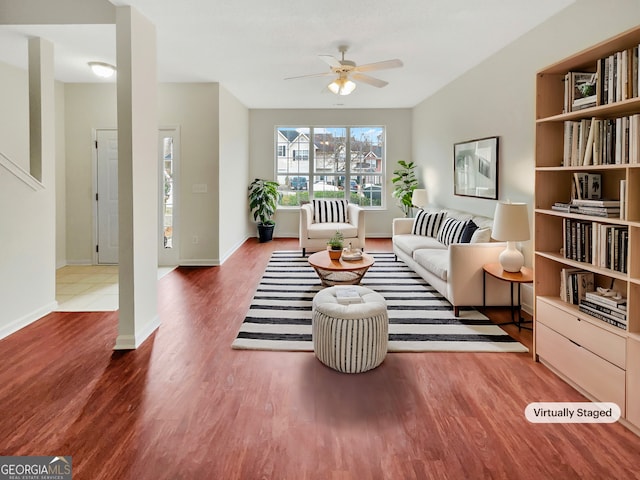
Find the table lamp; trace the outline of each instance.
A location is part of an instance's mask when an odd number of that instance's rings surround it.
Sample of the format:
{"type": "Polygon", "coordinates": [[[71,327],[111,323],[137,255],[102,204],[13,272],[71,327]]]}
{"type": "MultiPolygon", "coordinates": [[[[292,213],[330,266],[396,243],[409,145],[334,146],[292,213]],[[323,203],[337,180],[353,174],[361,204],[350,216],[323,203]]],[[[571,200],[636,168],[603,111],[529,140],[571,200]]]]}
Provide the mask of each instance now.
{"type": "Polygon", "coordinates": [[[412,195],[412,202],[413,206],[420,208],[424,208],[428,203],[427,190],[425,189],[414,189],[412,195]]]}
{"type": "Polygon", "coordinates": [[[524,264],[524,256],[516,247],[516,242],[529,240],[530,236],[527,205],[528,204],[522,203],[499,202],[496,206],[493,226],[492,237],[499,241],[507,241],[507,248],[499,255],[499,261],[504,271],[509,272],[519,272],[524,264]]]}

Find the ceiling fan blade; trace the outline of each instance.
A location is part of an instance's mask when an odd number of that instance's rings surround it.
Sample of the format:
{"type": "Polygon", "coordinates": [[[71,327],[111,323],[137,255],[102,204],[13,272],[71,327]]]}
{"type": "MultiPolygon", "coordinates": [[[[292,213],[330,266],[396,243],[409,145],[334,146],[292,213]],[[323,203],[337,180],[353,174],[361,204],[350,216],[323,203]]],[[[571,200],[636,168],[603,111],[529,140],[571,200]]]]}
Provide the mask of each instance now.
{"type": "Polygon", "coordinates": [[[335,75],[333,72],[323,72],[325,73],[320,73],[304,75],[300,76],[288,77],[283,80],[286,80],[296,79],[305,78],[319,77],[335,75]]]}
{"type": "Polygon", "coordinates": [[[319,57],[329,65],[332,67],[341,67],[342,65],[338,59],[331,55],[319,55],[319,57]]]}
{"type": "Polygon", "coordinates": [[[349,76],[354,80],[359,81],[376,87],[381,88],[389,84],[388,82],[366,75],[359,73],[354,73],[349,76]]]}
{"type": "Polygon", "coordinates": [[[359,72],[365,72],[377,70],[387,69],[398,68],[403,66],[403,62],[398,59],[389,60],[380,62],[372,63],[361,65],[356,67],[355,70],[359,72]]]}

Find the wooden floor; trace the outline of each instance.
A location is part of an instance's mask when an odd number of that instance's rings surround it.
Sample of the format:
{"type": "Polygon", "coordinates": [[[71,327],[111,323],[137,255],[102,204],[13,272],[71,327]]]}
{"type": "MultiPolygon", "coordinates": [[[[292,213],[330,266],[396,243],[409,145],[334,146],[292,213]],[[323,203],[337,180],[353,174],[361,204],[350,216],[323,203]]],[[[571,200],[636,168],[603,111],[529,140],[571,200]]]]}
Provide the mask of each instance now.
{"type": "MultiPolygon", "coordinates": [[[[358,375],[340,374],[321,365],[310,352],[235,351],[230,348],[272,250],[297,249],[296,241],[279,239],[262,245],[251,239],[221,267],[177,269],[159,281],[161,326],[138,350],[124,353],[111,351],[117,332],[117,312],[53,313],[0,342],[0,455],[73,455],[73,480],[120,479],[320,479],[324,480],[371,479],[639,479],[640,439],[619,424],[529,424],[523,414],[528,403],[539,401],[584,401],[583,397],[526,354],[474,353],[390,353],[380,368],[358,375]]],[[[389,240],[367,240],[368,250],[391,249],[389,240]]],[[[531,334],[526,331],[519,339],[530,346],[531,334]]],[[[501,322],[506,314],[492,311],[491,317],[501,322]]]]}

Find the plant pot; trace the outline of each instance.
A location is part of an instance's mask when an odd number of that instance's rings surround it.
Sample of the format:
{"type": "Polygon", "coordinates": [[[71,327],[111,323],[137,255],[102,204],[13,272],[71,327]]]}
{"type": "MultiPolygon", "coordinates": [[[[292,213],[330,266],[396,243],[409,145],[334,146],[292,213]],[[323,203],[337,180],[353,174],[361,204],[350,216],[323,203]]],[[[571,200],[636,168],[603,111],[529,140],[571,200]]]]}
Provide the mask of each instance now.
{"type": "Polygon", "coordinates": [[[258,224],[257,228],[258,228],[259,243],[264,243],[272,240],[274,231],[275,225],[271,224],[258,224]]]}
{"type": "Polygon", "coordinates": [[[338,250],[330,249],[328,251],[330,259],[333,260],[339,260],[341,257],[342,253],[342,249],[336,249],[338,250]]]}

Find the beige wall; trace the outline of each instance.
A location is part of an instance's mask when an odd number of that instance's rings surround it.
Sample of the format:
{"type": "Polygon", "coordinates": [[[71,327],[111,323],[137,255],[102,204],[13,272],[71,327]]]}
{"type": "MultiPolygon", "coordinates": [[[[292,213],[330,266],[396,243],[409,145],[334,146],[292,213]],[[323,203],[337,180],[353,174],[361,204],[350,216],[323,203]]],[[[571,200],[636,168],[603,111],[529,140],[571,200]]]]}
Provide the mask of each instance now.
{"type": "Polygon", "coordinates": [[[180,262],[185,265],[216,264],[219,258],[218,217],[217,195],[219,179],[218,171],[219,155],[219,85],[214,83],[190,84],[161,84],[159,88],[159,121],[161,126],[180,126],[180,247],[180,262]],[[198,193],[198,185],[206,185],[206,193],[198,193]]]}
{"type": "MultiPolygon", "coordinates": [[[[535,76],[538,70],[578,51],[636,25],[640,17],[640,1],[616,1],[616,9],[607,9],[607,14],[603,16],[602,3],[595,0],[581,0],[525,35],[415,107],[413,111],[413,146],[414,160],[421,166],[421,179],[426,185],[431,203],[470,211],[493,217],[496,201],[453,196],[453,143],[488,136],[500,136],[499,198],[526,202],[532,205],[534,188],[535,76]]],[[[523,245],[527,253],[527,264],[531,264],[531,241],[523,245]]]]}
{"type": "MultiPolygon", "coordinates": [[[[453,196],[453,144],[465,140],[490,136],[500,136],[499,200],[525,201],[530,205],[529,214],[531,223],[534,187],[535,120],[535,76],[537,71],[552,63],[637,25],[640,18],[640,2],[633,0],[620,0],[615,2],[616,8],[607,8],[604,15],[602,3],[596,0],[581,0],[531,31],[415,107],[413,111],[413,155],[421,170],[421,181],[425,183],[431,203],[464,210],[493,217],[496,201],[453,196]]],[[[532,264],[533,244],[529,241],[522,244],[527,266],[532,264]]],[[[525,305],[531,301],[531,289],[525,288],[525,305]]]]}
{"type": "MultiPolygon", "coordinates": [[[[55,140],[54,109],[56,92],[53,86],[53,62],[48,53],[44,57],[48,59],[42,67],[44,93],[41,104],[43,108],[42,124],[43,138],[42,173],[42,188],[31,186],[0,165],[0,224],[0,303],[2,310],[0,317],[0,339],[52,310],[55,305],[55,211],[56,153],[52,147],[55,140]]],[[[24,170],[29,171],[29,100],[27,72],[17,70],[4,64],[0,64],[0,97],[3,111],[0,132],[0,152],[24,170]]]]}
{"type": "Polygon", "coordinates": [[[219,206],[220,244],[219,257],[222,262],[247,238],[247,234],[244,221],[240,220],[246,216],[248,208],[245,181],[248,177],[249,165],[249,110],[224,88],[220,87],[220,140],[219,189],[218,194],[219,206]]]}
{"type": "MultiPolygon", "coordinates": [[[[218,180],[218,108],[219,86],[215,84],[160,84],[159,89],[158,108],[159,126],[180,127],[180,166],[180,257],[183,264],[215,264],[219,259],[217,190],[218,180]],[[194,185],[207,185],[207,193],[194,193],[194,185]],[[197,244],[192,240],[197,236],[197,244]]],[[[67,205],[66,252],[68,263],[91,263],[93,258],[94,236],[93,212],[94,170],[95,154],[93,144],[95,129],[116,127],[116,97],[115,84],[66,84],[65,95],[67,205]]]]}
{"type": "MultiPolygon", "coordinates": [[[[353,109],[349,110],[331,109],[321,110],[259,109],[250,111],[250,173],[247,183],[254,178],[275,179],[274,150],[275,137],[274,130],[276,126],[376,125],[386,126],[386,155],[387,189],[386,208],[379,210],[371,210],[366,213],[366,229],[368,237],[389,237],[391,233],[391,224],[394,217],[402,216],[402,211],[396,206],[392,194],[391,172],[396,168],[398,159],[411,160],[411,109],[353,109]]],[[[276,212],[275,218],[276,224],[275,236],[284,237],[297,237],[299,228],[299,210],[295,208],[281,209],[276,212]]],[[[247,230],[250,236],[256,236],[256,228],[247,209],[245,216],[247,223],[247,230]]]]}

